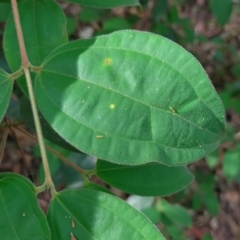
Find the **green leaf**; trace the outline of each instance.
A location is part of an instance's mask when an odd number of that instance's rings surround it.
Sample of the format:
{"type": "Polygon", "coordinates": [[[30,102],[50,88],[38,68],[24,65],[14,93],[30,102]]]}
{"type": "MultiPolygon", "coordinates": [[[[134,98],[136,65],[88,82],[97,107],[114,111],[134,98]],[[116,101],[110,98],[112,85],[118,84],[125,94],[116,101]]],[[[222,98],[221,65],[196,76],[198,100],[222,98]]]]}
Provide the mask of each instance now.
{"type": "Polygon", "coordinates": [[[204,203],[206,207],[210,214],[214,216],[218,214],[219,208],[219,202],[218,198],[215,193],[213,189],[212,191],[207,191],[205,196],[204,199],[204,203]]]}
{"type": "MultiPolygon", "coordinates": [[[[66,27],[66,20],[62,10],[59,6],[55,1],[43,0],[39,1],[25,0],[19,4],[19,11],[23,34],[24,39],[29,60],[32,65],[37,66],[41,65],[41,64],[48,54],[57,47],[67,42],[68,40],[67,32],[66,27]]],[[[20,54],[13,16],[12,13],[9,18],[5,27],[4,36],[4,40],[3,45],[6,58],[9,65],[12,71],[18,70],[21,64],[20,54]]],[[[27,93],[27,89],[24,77],[21,77],[19,81],[20,86],[26,95],[27,93]]],[[[36,78],[33,72],[31,75],[32,79],[36,78]]]]}
{"type": "Polygon", "coordinates": [[[180,205],[174,205],[167,202],[166,200],[162,199],[158,203],[158,208],[162,214],[164,214],[168,218],[174,223],[182,227],[189,227],[192,225],[192,221],[191,217],[188,213],[186,209],[180,205]]]}
{"type": "MultiPolygon", "coordinates": [[[[7,19],[11,11],[11,5],[6,3],[0,3],[0,22],[5,22],[7,19]]],[[[2,2],[1,0],[0,2],[2,2]]]]}
{"type": "MultiPolygon", "coordinates": [[[[0,2],[5,3],[10,3],[12,1],[10,0],[0,0],[0,2]]],[[[20,2],[22,0],[17,0],[17,2],[20,2]]]]}
{"type": "Polygon", "coordinates": [[[240,145],[236,145],[238,146],[232,150],[227,151],[224,155],[223,162],[223,172],[226,177],[226,178],[230,179],[234,179],[238,175],[240,174],[240,155],[239,153],[240,149],[240,145]]]}
{"type": "Polygon", "coordinates": [[[166,19],[166,17],[168,10],[168,0],[160,0],[162,1],[157,1],[153,9],[152,10],[152,18],[153,18],[155,22],[157,22],[162,18],[166,19]]]}
{"type": "Polygon", "coordinates": [[[104,0],[101,1],[97,0],[90,0],[92,1],[86,0],[67,0],[68,2],[72,2],[77,3],[84,6],[96,8],[109,8],[129,6],[140,6],[139,0],[104,0]]]}
{"type": "Polygon", "coordinates": [[[90,23],[90,22],[99,20],[100,19],[100,15],[99,10],[86,8],[83,8],[80,13],[79,16],[79,20],[82,22],[90,23]]]}
{"type": "Polygon", "coordinates": [[[9,75],[4,71],[1,68],[0,71],[0,123],[7,109],[9,103],[14,81],[10,79],[10,75],[9,75]]]}
{"type": "Polygon", "coordinates": [[[159,214],[158,210],[154,207],[150,207],[152,208],[146,208],[141,211],[141,212],[150,219],[153,224],[157,224],[159,221],[159,214]]]}
{"type": "Polygon", "coordinates": [[[142,196],[164,196],[169,195],[181,190],[187,186],[193,180],[193,176],[186,167],[170,167],[157,163],[151,163],[143,165],[134,166],[120,165],[100,160],[98,160],[96,168],[96,173],[101,179],[109,184],[126,192],[142,196]]]}
{"type": "Polygon", "coordinates": [[[217,20],[219,24],[223,26],[224,25],[229,21],[232,11],[233,5],[231,0],[220,0],[222,1],[216,0],[211,0],[210,3],[210,8],[213,14],[217,20]]]}
{"type": "Polygon", "coordinates": [[[27,240],[25,239],[44,240],[50,240],[50,231],[47,222],[46,218],[43,213],[39,207],[36,196],[34,190],[34,186],[28,181],[24,178],[18,175],[12,174],[3,175],[2,177],[0,174],[0,232],[1,240],[17,239],[27,240]]]}
{"type": "Polygon", "coordinates": [[[77,27],[77,23],[75,19],[76,18],[70,17],[68,17],[67,20],[67,31],[69,36],[73,34],[74,34],[75,30],[76,32],[77,27]]]}
{"type": "Polygon", "coordinates": [[[206,74],[198,62],[192,55],[176,44],[162,37],[150,33],[127,30],[120,31],[93,39],[75,41],[62,46],[48,56],[37,76],[35,89],[38,105],[45,118],[62,137],[77,148],[84,152],[112,162],[128,165],[139,164],[156,161],[170,165],[186,164],[199,159],[216,148],[225,131],[225,116],[222,104],[206,74]]]}
{"type": "Polygon", "coordinates": [[[201,239],[202,240],[213,240],[212,236],[209,234],[205,233],[201,239]]]}
{"type": "Polygon", "coordinates": [[[206,159],[207,164],[210,169],[211,169],[215,168],[218,162],[219,158],[219,151],[218,149],[216,150],[205,157],[206,159]]]}
{"type": "Polygon", "coordinates": [[[99,191],[105,192],[109,194],[113,194],[110,190],[98,184],[96,184],[92,182],[88,182],[81,188],[83,189],[87,189],[99,191]]]}
{"type": "Polygon", "coordinates": [[[131,28],[131,27],[127,20],[122,18],[116,17],[114,18],[109,19],[105,21],[104,20],[103,26],[104,27],[102,27],[104,31],[113,31],[125,29],[131,28]]]}
{"type": "Polygon", "coordinates": [[[52,239],[64,240],[69,239],[74,236],[77,239],[82,239],[86,240],[90,239],[99,240],[104,240],[109,239],[120,240],[124,239],[139,240],[149,239],[160,240],[164,239],[160,233],[156,228],[145,216],[121,200],[109,194],[91,190],[69,190],[58,193],[51,201],[48,212],[48,219],[52,235],[52,239]]]}

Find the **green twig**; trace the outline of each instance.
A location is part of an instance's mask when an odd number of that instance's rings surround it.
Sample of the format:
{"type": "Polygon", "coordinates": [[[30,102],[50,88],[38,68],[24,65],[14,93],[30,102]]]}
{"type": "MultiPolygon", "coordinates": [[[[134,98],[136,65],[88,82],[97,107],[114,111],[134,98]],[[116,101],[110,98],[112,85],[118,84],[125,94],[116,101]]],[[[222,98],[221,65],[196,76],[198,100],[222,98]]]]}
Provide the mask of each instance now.
{"type": "Polygon", "coordinates": [[[41,155],[43,163],[43,166],[45,174],[45,180],[46,188],[50,188],[51,190],[52,195],[56,195],[56,192],[51,176],[47,158],[46,151],[44,144],[43,136],[40,123],[38,112],[35,99],[34,92],[33,88],[30,74],[29,69],[30,64],[28,58],[25,46],[22,29],[21,27],[19,15],[18,8],[16,0],[11,0],[11,1],[13,12],[17,35],[20,51],[21,56],[22,68],[24,72],[26,79],[29,95],[29,97],[33,114],[34,121],[38,139],[40,148],[41,155]]]}
{"type": "MultiPolygon", "coordinates": [[[[58,152],[53,149],[47,145],[45,144],[46,149],[50,152],[56,156],[65,163],[73,168],[84,176],[85,175],[89,172],[91,171],[87,171],[81,168],[75,164],[73,163],[65,157],[63,156],[58,152]]],[[[37,142],[38,142],[38,139],[34,136],[26,131],[20,127],[19,126],[15,126],[15,128],[16,128],[25,134],[29,137],[37,142]]]]}

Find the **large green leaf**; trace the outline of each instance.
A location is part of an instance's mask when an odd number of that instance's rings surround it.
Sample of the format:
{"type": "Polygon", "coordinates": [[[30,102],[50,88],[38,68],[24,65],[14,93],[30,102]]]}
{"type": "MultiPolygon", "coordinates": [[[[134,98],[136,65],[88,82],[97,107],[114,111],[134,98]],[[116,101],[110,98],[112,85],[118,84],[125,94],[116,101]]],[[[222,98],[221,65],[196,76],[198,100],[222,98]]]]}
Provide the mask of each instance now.
{"type": "Polygon", "coordinates": [[[41,70],[38,74],[35,88],[37,101],[40,109],[46,119],[59,134],[74,146],[82,151],[106,160],[122,164],[141,164],[156,161],[170,165],[178,165],[196,161],[216,148],[225,131],[225,116],[222,104],[206,74],[199,63],[192,55],[176,44],[164,38],[150,33],[127,30],[87,40],[80,40],[66,44],[50,54],[43,64],[41,70]]]}
{"type": "Polygon", "coordinates": [[[233,4],[231,0],[220,0],[222,1],[216,0],[210,0],[210,7],[213,14],[216,18],[219,24],[223,26],[224,25],[229,21],[230,17],[232,12],[233,4]]]}
{"type": "MultiPolygon", "coordinates": [[[[67,32],[66,27],[66,20],[61,8],[59,6],[55,1],[49,0],[34,1],[30,0],[23,0],[19,5],[19,11],[23,34],[27,52],[29,61],[32,65],[39,66],[43,61],[49,53],[57,47],[67,42],[68,40],[67,32]]],[[[4,33],[4,43],[3,43],[5,55],[9,65],[12,71],[16,71],[20,67],[21,63],[19,47],[17,39],[13,16],[12,13],[7,22],[4,33]]],[[[20,77],[19,83],[21,87],[25,94],[27,94],[27,90],[25,81],[25,77],[20,77]]],[[[33,80],[36,74],[31,74],[33,80]]]]}
{"type": "Polygon", "coordinates": [[[139,0],[100,0],[102,1],[96,0],[67,0],[68,2],[72,2],[89,7],[100,8],[111,8],[123,6],[138,6],[140,5],[139,0]]]}
{"type": "Polygon", "coordinates": [[[7,109],[9,102],[12,90],[13,84],[14,81],[10,79],[10,77],[6,72],[1,69],[0,70],[0,123],[7,109]]]}
{"type": "Polygon", "coordinates": [[[104,240],[108,239],[121,240],[129,239],[133,240],[146,239],[162,240],[164,239],[160,233],[156,228],[146,217],[123,201],[109,194],[92,190],[69,190],[58,193],[51,201],[48,212],[48,219],[51,230],[52,239],[64,240],[74,236],[74,239],[95,240],[104,240]]]}
{"type": "Polygon", "coordinates": [[[0,176],[0,232],[1,240],[17,239],[22,240],[30,239],[39,240],[50,240],[50,232],[48,224],[46,218],[40,208],[38,204],[33,185],[28,181],[24,178],[18,175],[12,174],[4,174],[0,176]]]}
{"type": "Polygon", "coordinates": [[[193,176],[186,167],[170,167],[157,163],[151,163],[143,165],[133,166],[120,165],[100,160],[98,160],[96,168],[96,173],[101,179],[109,184],[122,190],[129,193],[138,195],[143,196],[164,196],[169,195],[181,190],[187,186],[193,180],[193,176]]]}

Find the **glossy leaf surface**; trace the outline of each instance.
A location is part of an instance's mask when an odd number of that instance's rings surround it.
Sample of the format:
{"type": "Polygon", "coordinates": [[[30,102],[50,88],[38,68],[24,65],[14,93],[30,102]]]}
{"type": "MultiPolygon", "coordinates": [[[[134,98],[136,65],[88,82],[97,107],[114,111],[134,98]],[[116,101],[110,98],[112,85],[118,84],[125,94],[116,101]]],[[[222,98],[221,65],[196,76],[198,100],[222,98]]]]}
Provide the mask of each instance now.
{"type": "Polygon", "coordinates": [[[13,80],[11,80],[9,75],[4,71],[1,68],[0,71],[0,123],[7,109],[9,102],[12,90],[13,84],[13,80]]]}
{"type": "Polygon", "coordinates": [[[46,218],[40,208],[38,204],[33,185],[26,179],[18,175],[14,174],[1,174],[0,177],[0,232],[1,240],[15,239],[24,240],[28,239],[45,240],[50,240],[50,231],[47,222],[46,218]]]}
{"type": "Polygon", "coordinates": [[[51,229],[52,239],[64,240],[73,238],[71,239],[98,240],[104,240],[108,239],[121,240],[129,239],[133,240],[146,239],[162,240],[164,239],[160,233],[156,228],[146,217],[123,201],[109,194],[92,190],[69,190],[58,193],[51,201],[48,212],[48,221],[51,229]]]}
{"type": "MultiPolygon", "coordinates": [[[[66,20],[61,8],[59,6],[55,1],[43,0],[39,1],[25,0],[19,4],[19,11],[23,34],[27,52],[30,63],[35,66],[40,66],[43,61],[49,53],[57,47],[67,42],[68,40],[66,26],[66,20]]],[[[13,16],[12,13],[7,22],[4,33],[4,43],[3,43],[5,55],[8,63],[12,71],[18,70],[21,64],[20,54],[19,47],[17,39],[13,16]]],[[[25,94],[27,94],[26,86],[25,82],[24,77],[21,77],[19,83],[21,87],[25,94]]],[[[33,80],[35,75],[36,74],[31,74],[33,80]]]]}
{"type": "Polygon", "coordinates": [[[178,165],[196,161],[216,148],[225,131],[225,116],[222,104],[206,74],[196,59],[182,48],[169,40],[150,33],[126,30],[88,40],[80,40],[62,46],[52,53],[44,62],[41,70],[38,74],[35,86],[37,101],[41,111],[46,119],[59,134],[74,146],[82,151],[102,159],[122,164],[141,164],[156,161],[170,165],[178,165]]]}
{"type": "Polygon", "coordinates": [[[143,165],[133,166],[125,165],[120,165],[100,160],[98,160],[96,168],[96,173],[101,179],[109,184],[126,192],[142,196],[164,196],[169,195],[181,190],[193,181],[193,176],[186,167],[170,167],[157,163],[151,163],[143,165]]]}
{"type": "Polygon", "coordinates": [[[99,8],[110,8],[128,6],[138,6],[140,5],[139,0],[104,0],[101,1],[97,0],[67,0],[70,2],[79,3],[77,4],[83,5],[88,7],[99,8]]]}

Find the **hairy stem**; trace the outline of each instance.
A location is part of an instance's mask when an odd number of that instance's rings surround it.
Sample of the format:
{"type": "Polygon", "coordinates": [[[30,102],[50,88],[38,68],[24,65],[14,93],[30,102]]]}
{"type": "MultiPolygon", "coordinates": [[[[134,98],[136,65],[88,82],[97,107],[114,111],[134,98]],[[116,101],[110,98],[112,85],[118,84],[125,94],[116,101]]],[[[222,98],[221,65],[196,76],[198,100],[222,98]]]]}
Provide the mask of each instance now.
{"type": "Polygon", "coordinates": [[[51,176],[49,167],[47,157],[42,131],[40,123],[39,116],[36,104],[33,88],[29,70],[27,67],[25,67],[23,68],[25,75],[27,84],[29,95],[31,105],[32,109],[33,116],[38,139],[40,150],[43,163],[43,166],[45,174],[45,182],[48,188],[49,186],[53,195],[56,194],[56,193],[53,182],[51,176]]]}
{"type": "Polygon", "coordinates": [[[17,35],[20,51],[21,56],[22,66],[25,67],[27,66],[29,62],[28,59],[25,45],[22,31],[18,9],[17,3],[16,0],[11,0],[12,9],[13,13],[14,19],[17,35]]]}
{"type": "Polygon", "coordinates": [[[24,41],[21,25],[19,15],[18,8],[16,0],[11,0],[14,18],[16,29],[21,56],[22,66],[26,79],[29,95],[34,121],[38,139],[40,148],[41,156],[42,158],[45,175],[45,184],[46,188],[50,188],[53,195],[55,195],[56,191],[50,174],[50,171],[47,158],[46,151],[44,143],[43,136],[40,123],[38,112],[35,99],[31,78],[29,70],[29,63],[27,54],[24,41]]]}

